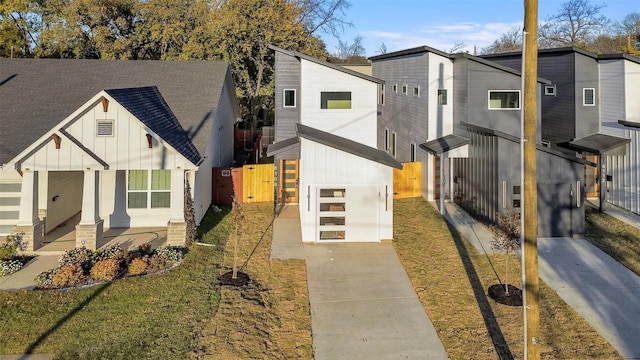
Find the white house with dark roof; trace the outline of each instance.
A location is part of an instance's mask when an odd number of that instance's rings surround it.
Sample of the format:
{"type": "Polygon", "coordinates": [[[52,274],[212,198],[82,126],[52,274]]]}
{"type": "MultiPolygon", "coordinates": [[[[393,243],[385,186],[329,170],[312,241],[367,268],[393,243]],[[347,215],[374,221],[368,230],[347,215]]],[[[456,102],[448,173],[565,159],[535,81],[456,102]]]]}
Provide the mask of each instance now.
{"type": "Polygon", "coordinates": [[[0,59],[0,97],[2,104],[0,115],[0,234],[21,233],[31,252],[41,247],[42,237],[60,224],[80,215],[76,230],[76,245],[95,249],[103,244],[102,234],[106,228],[167,227],[167,244],[184,244],[186,231],[185,210],[185,190],[190,188],[195,207],[195,219],[198,224],[211,204],[212,192],[212,167],[229,166],[233,163],[233,127],[240,115],[228,64],[216,62],[120,61],[32,59],[0,59]]]}
{"type": "Polygon", "coordinates": [[[299,204],[303,242],[315,243],[356,242],[377,242],[393,239],[393,169],[403,167],[392,156],[377,148],[377,95],[383,81],[361,73],[316,59],[297,52],[271,47],[275,54],[275,143],[268,147],[268,155],[274,155],[278,179],[278,202],[299,204]]]}

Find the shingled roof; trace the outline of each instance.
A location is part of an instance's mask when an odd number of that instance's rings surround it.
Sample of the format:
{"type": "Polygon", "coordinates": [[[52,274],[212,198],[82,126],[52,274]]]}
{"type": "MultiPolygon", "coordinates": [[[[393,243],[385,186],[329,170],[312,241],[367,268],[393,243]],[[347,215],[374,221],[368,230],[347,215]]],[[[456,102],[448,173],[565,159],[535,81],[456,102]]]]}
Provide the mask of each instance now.
{"type": "Polygon", "coordinates": [[[226,78],[230,75],[228,64],[223,62],[195,61],[125,61],[50,59],[0,59],[0,166],[9,161],[102,90],[134,88],[155,86],[185,131],[200,156],[204,156],[217,107],[226,78]]]}

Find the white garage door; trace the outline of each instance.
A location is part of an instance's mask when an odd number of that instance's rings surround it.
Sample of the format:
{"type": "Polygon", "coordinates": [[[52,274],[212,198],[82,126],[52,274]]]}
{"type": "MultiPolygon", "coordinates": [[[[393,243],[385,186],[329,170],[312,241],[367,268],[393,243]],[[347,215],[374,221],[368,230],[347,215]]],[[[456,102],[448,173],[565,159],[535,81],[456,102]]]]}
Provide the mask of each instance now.
{"type": "Polygon", "coordinates": [[[330,186],[318,188],[317,201],[316,241],[321,242],[369,242],[378,241],[379,229],[379,186],[330,186]]]}

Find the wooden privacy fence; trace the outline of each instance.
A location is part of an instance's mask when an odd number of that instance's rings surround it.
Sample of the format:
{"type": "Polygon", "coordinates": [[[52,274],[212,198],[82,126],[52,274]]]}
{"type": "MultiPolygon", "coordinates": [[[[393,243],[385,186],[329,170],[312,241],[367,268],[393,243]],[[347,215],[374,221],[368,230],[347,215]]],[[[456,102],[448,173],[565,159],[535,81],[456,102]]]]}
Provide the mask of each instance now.
{"type": "MultiPolygon", "coordinates": [[[[274,201],[274,164],[255,164],[246,165],[241,168],[213,168],[213,203],[217,205],[231,205],[232,195],[235,195],[240,204],[245,203],[274,201]]],[[[394,169],[393,184],[394,198],[408,198],[421,196],[421,162],[403,163],[403,170],[394,169]]]]}
{"type": "Polygon", "coordinates": [[[422,181],[421,177],[422,171],[420,162],[409,162],[407,163],[402,163],[404,169],[394,169],[393,178],[393,184],[394,198],[397,199],[404,198],[421,197],[421,187],[422,181]]]}

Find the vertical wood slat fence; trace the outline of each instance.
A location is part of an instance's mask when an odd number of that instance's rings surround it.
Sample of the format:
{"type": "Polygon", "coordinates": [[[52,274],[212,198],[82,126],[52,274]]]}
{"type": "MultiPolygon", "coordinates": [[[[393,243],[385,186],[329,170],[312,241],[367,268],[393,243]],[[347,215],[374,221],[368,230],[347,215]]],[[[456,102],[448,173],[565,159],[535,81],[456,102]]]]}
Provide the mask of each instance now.
{"type": "Polygon", "coordinates": [[[421,193],[422,179],[421,180],[422,168],[420,162],[409,162],[407,163],[402,163],[404,169],[394,169],[393,178],[393,183],[394,199],[420,197],[421,193]]]}
{"type": "MultiPolygon", "coordinates": [[[[230,205],[231,190],[241,203],[265,202],[274,200],[274,164],[254,164],[252,165],[246,165],[241,168],[227,168],[231,173],[226,179],[219,175],[224,169],[218,168],[214,168],[214,177],[213,202],[217,205],[230,205]]],[[[395,199],[417,197],[421,197],[421,187],[422,181],[421,176],[422,170],[420,162],[411,162],[409,163],[403,163],[403,169],[394,169],[393,182],[394,180],[393,193],[395,199]]]]}

